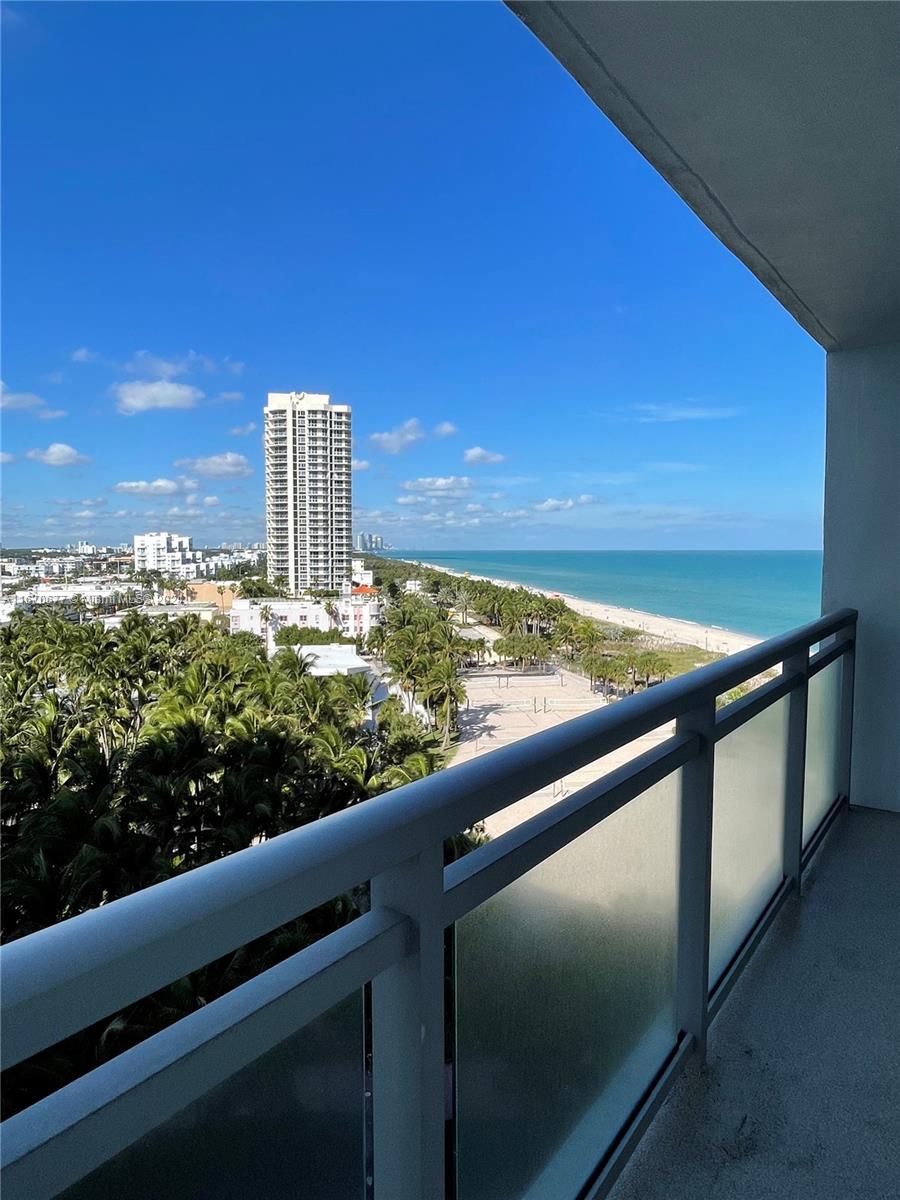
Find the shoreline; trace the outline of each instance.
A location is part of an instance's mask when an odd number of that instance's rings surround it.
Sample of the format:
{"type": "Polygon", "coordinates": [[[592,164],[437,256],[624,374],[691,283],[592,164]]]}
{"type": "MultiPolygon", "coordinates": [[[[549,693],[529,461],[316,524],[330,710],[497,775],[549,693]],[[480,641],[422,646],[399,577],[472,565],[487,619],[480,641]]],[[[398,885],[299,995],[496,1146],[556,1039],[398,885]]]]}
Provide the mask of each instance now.
{"type": "Polygon", "coordinates": [[[763,638],[697,622],[589,600],[561,591],[463,571],[424,561],[402,558],[397,561],[438,571],[455,577],[491,583],[496,586],[514,589],[519,588],[549,598],[560,598],[580,615],[611,624],[636,628],[652,637],[678,644],[695,646],[712,652],[732,654],[761,643],[763,638]]]}

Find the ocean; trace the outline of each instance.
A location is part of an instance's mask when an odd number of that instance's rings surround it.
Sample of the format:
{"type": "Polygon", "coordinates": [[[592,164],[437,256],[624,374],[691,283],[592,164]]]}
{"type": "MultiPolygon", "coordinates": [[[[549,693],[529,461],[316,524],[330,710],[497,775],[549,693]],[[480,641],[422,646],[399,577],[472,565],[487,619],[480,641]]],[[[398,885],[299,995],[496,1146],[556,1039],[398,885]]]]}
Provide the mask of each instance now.
{"type": "Polygon", "coordinates": [[[821,551],[645,552],[599,551],[454,551],[426,550],[391,551],[392,557],[416,559],[457,570],[565,592],[581,598],[711,625],[760,637],[770,637],[816,618],[820,613],[822,558],[821,551]]]}

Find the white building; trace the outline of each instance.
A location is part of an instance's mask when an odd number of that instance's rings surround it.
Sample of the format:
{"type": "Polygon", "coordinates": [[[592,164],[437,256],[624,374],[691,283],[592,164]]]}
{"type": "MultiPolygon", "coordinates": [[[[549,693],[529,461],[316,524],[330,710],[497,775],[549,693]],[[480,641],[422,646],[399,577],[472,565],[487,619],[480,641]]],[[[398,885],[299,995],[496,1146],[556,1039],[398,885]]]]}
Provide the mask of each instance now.
{"type": "Polygon", "coordinates": [[[380,535],[364,532],[356,533],[353,543],[354,549],[364,552],[378,552],[384,549],[384,544],[383,539],[380,535]]]}
{"type": "Polygon", "coordinates": [[[133,604],[140,598],[140,589],[112,581],[89,579],[84,579],[67,583],[38,583],[15,592],[15,601],[16,605],[31,604],[37,605],[57,603],[70,603],[80,597],[86,606],[133,604]]]}
{"type": "Polygon", "coordinates": [[[70,574],[76,574],[83,569],[85,563],[83,557],[75,556],[59,556],[57,557],[46,557],[37,560],[30,572],[44,578],[56,575],[68,576],[70,574]]]}
{"type": "Polygon", "coordinates": [[[154,570],[184,578],[192,578],[198,563],[202,562],[203,556],[200,551],[193,551],[191,537],[165,532],[151,532],[133,536],[134,571],[154,570]]]}
{"type": "Polygon", "coordinates": [[[300,645],[296,647],[297,653],[303,655],[309,662],[310,674],[317,676],[348,675],[360,675],[368,677],[374,681],[375,677],[368,663],[358,655],[354,646],[349,644],[332,644],[330,645],[300,645]]]}
{"type": "Polygon", "coordinates": [[[313,599],[235,598],[230,609],[231,632],[250,632],[262,637],[264,629],[262,609],[267,608],[271,614],[269,621],[269,636],[274,637],[275,630],[291,625],[324,631],[335,630],[348,637],[365,639],[373,627],[381,622],[383,611],[380,597],[370,594],[344,596],[331,601],[322,601],[313,599]]]}
{"type": "Polygon", "coordinates": [[[364,569],[364,560],[356,558],[351,560],[351,579],[353,584],[368,586],[372,586],[374,582],[374,571],[364,569]]]}
{"type": "Polygon", "coordinates": [[[294,649],[308,661],[310,675],[321,677],[326,677],[338,675],[349,676],[359,676],[366,679],[371,689],[368,716],[368,721],[374,724],[381,706],[390,694],[388,685],[384,679],[372,669],[369,663],[358,655],[354,646],[347,644],[332,644],[328,645],[298,645],[294,649]]]}
{"type": "Polygon", "coordinates": [[[24,562],[18,559],[10,558],[2,558],[0,561],[0,575],[15,577],[21,575],[25,576],[38,574],[36,566],[31,562],[24,562]]]}
{"type": "Polygon", "coordinates": [[[351,542],[351,411],[348,405],[332,405],[327,395],[294,392],[269,394],[264,413],[265,426],[267,550],[269,579],[284,576],[295,595],[309,588],[337,589],[349,571],[351,542]]]}

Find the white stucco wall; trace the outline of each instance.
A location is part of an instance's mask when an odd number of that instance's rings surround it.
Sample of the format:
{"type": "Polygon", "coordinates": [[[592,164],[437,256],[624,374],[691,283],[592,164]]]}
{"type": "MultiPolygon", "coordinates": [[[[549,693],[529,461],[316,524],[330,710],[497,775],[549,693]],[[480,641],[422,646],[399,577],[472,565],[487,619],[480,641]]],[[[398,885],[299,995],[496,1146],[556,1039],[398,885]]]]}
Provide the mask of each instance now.
{"type": "Polygon", "coordinates": [[[823,595],[823,612],[847,605],[859,609],[851,788],[852,804],[900,810],[900,343],[893,345],[829,353],[827,369],[827,414],[823,595]]]}

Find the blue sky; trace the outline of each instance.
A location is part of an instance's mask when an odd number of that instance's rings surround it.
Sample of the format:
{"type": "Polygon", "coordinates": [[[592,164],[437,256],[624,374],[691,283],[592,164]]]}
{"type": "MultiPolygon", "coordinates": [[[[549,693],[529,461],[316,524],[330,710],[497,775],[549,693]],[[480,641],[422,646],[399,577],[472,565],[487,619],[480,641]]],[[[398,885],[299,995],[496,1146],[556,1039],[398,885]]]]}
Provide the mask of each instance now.
{"type": "Polygon", "coordinates": [[[500,3],[11,4],[3,20],[4,183],[3,484],[5,545],[60,544],[84,536],[107,543],[153,527],[192,534],[197,545],[264,537],[261,416],[267,390],[320,390],[353,407],[355,524],[408,548],[819,548],[821,541],[824,399],[824,354],[666,186],[519,22],[500,3]]]}

